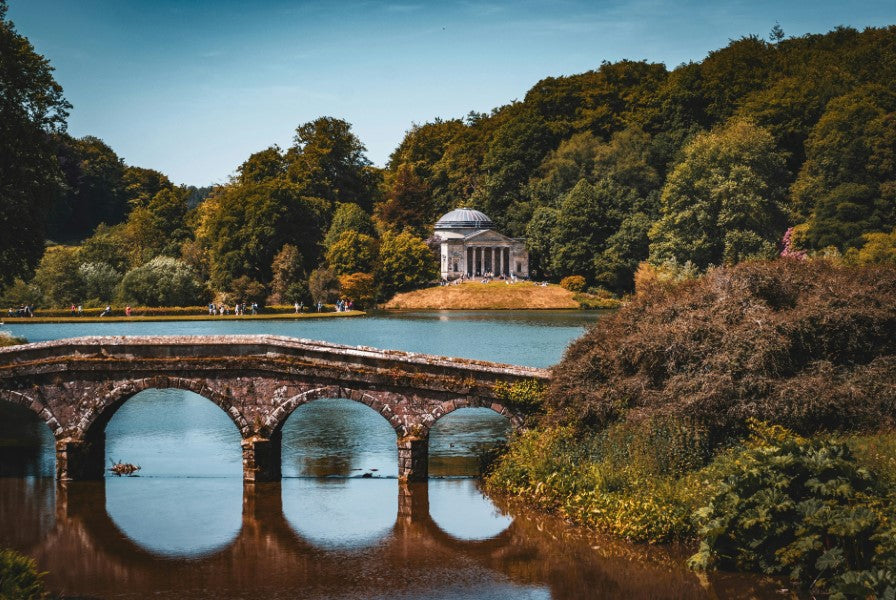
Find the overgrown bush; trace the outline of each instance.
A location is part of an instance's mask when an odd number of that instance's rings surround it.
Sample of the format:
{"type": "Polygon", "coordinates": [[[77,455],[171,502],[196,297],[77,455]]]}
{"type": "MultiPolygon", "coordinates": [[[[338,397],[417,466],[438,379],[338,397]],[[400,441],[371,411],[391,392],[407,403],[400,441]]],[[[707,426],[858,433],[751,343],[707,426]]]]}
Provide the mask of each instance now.
{"type": "Polygon", "coordinates": [[[506,454],[496,461],[486,480],[487,487],[492,491],[524,498],[528,504],[557,513],[578,523],[635,541],[655,543],[678,539],[693,535],[691,513],[706,500],[707,489],[691,469],[699,468],[706,462],[710,445],[702,432],[681,424],[649,421],[637,424],[622,422],[598,433],[566,426],[555,426],[526,431],[511,439],[506,454]]]}
{"type": "Polygon", "coordinates": [[[563,278],[560,282],[560,286],[565,289],[572,292],[580,292],[585,289],[586,281],[584,277],[580,275],[571,275],[563,278]]]}
{"type": "Polygon", "coordinates": [[[755,571],[775,575],[785,575],[807,587],[839,591],[845,597],[892,597],[896,592],[896,565],[890,553],[895,545],[885,488],[877,484],[869,470],[859,467],[847,445],[820,438],[806,439],[779,427],[754,423],[745,449],[726,454],[719,459],[714,475],[721,482],[708,504],[696,512],[701,541],[699,550],[689,561],[697,569],[714,568],[755,571]]]}
{"type": "Polygon", "coordinates": [[[529,413],[539,412],[543,406],[543,397],[546,390],[546,385],[535,379],[521,380],[514,383],[499,382],[494,386],[496,397],[509,407],[519,409],[529,413]]]}
{"type": "Polygon", "coordinates": [[[575,293],[572,298],[579,304],[582,309],[590,310],[611,309],[616,309],[622,306],[622,301],[618,299],[610,297],[597,296],[586,293],[575,293]]]}
{"type": "Polygon", "coordinates": [[[38,600],[45,597],[42,574],[37,571],[37,567],[34,560],[9,549],[1,549],[0,554],[0,600],[38,600]]]}
{"type": "Polygon", "coordinates": [[[892,424],[896,413],[896,269],[885,267],[842,267],[825,260],[781,260],[773,262],[756,262],[711,270],[706,276],[671,286],[652,286],[649,293],[639,294],[618,312],[598,321],[584,336],[572,344],[555,372],[545,403],[557,421],[600,427],[626,416],[649,414],[678,416],[737,436],[747,418],[756,417],[803,432],[843,429],[875,429],[892,424]]]}

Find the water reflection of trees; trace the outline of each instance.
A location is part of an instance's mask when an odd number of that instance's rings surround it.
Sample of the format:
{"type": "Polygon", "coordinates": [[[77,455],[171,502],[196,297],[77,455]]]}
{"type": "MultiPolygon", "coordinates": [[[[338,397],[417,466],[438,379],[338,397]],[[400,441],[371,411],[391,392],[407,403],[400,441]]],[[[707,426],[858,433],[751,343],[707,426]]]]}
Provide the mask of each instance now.
{"type": "MultiPolygon", "coordinates": [[[[60,486],[57,496],[55,525],[27,538],[8,541],[9,532],[17,530],[2,522],[0,541],[36,556],[53,589],[103,597],[124,592],[134,597],[182,597],[201,592],[224,598],[295,595],[357,598],[398,596],[417,597],[448,595],[460,585],[498,596],[519,597],[534,594],[557,599],[595,597],[699,598],[704,597],[762,597],[774,587],[751,578],[718,578],[703,584],[681,564],[685,550],[651,548],[596,538],[542,516],[520,514],[505,530],[485,540],[460,540],[436,524],[429,513],[429,485],[355,480],[355,484],[389,483],[398,500],[394,524],[376,543],[360,548],[323,549],[298,535],[284,517],[281,483],[247,485],[244,489],[240,532],[231,544],[215,553],[190,560],[179,560],[150,553],[123,535],[103,508],[107,502],[104,482],[80,483],[60,486]]],[[[47,488],[11,491],[10,481],[21,487],[23,480],[0,480],[0,497],[4,514],[27,520],[26,513],[43,513],[47,508],[39,498],[49,498],[47,488]]],[[[189,482],[184,483],[184,493],[189,493],[189,482]]]]}

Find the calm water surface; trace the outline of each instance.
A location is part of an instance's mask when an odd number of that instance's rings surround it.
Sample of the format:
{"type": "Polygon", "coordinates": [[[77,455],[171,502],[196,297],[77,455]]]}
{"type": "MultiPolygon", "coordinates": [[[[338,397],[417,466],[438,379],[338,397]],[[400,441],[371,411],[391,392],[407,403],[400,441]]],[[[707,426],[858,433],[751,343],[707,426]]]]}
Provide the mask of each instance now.
{"type": "MultiPolygon", "coordinates": [[[[243,486],[239,432],[220,408],[194,393],[178,390],[147,390],[126,401],[106,428],[106,459],[140,464],[140,476],[58,485],[53,480],[53,439],[47,427],[24,409],[0,404],[0,544],[35,556],[51,590],[72,598],[325,598],[470,599],[687,598],[774,597],[774,585],[751,578],[723,576],[701,581],[682,564],[688,549],[649,548],[588,536],[559,522],[493,501],[480,492],[477,479],[480,457],[506,438],[507,421],[487,409],[460,409],[437,422],[430,439],[430,482],[409,485],[398,482],[395,432],[383,417],[365,406],[345,399],[320,399],[300,407],[290,416],[283,430],[283,482],[243,486]]],[[[558,361],[564,349],[596,316],[579,313],[437,313],[433,312],[335,320],[47,325],[15,326],[12,331],[33,341],[88,335],[265,333],[545,367],[558,361]]]]}
{"type": "Polygon", "coordinates": [[[33,342],[91,335],[190,335],[269,334],[328,341],[346,344],[460,357],[531,366],[545,367],[558,363],[568,342],[582,335],[586,326],[602,316],[600,312],[564,311],[432,311],[424,312],[377,313],[372,316],[356,318],[275,320],[268,321],[245,320],[157,322],[73,323],[21,325],[8,325],[4,328],[33,342]]]}

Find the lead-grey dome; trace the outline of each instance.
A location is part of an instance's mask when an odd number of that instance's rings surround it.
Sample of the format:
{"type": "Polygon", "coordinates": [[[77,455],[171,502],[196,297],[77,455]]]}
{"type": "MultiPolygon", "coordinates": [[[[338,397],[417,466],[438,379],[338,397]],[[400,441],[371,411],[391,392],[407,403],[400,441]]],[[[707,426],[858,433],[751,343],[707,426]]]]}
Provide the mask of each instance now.
{"type": "Polygon", "coordinates": [[[465,208],[457,208],[442,216],[435,225],[435,229],[494,229],[494,225],[490,218],[481,212],[476,210],[465,208]]]}

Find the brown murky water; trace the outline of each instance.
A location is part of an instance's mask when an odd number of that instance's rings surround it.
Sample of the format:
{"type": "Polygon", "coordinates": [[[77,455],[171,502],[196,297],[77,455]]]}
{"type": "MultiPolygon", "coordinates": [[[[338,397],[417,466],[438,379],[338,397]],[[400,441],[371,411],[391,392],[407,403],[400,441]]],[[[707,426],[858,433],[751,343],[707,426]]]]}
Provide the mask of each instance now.
{"type": "MultiPolygon", "coordinates": [[[[152,505],[171,490],[140,482],[135,493],[143,501],[118,505],[133,498],[112,487],[131,487],[131,480],[56,485],[49,479],[0,478],[0,542],[36,557],[52,591],[78,598],[459,598],[736,598],[775,597],[773,584],[748,577],[716,576],[703,581],[683,566],[684,549],[636,546],[586,535],[552,519],[524,513],[506,513],[479,495],[474,479],[434,480],[428,484],[401,485],[397,480],[343,480],[335,484],[301,480],[243,487],[235,514],[203,524],[201,516],[190,524],[175,516],[174,530],[159,519],[156,527],[127,531],[147,511],[172,509],[152,505]],[[388,524],[377,510],[371,516],[355,503],[361,499],[368,504],[381,503],[394,511],[388,524]],[[220,545],[179,544],[196,534],[204,541],[219,534],[220,545]],[[348,495],[349,501],[333,507],[334,484],[336,495],[348,495]],[[200,531],[214,522],[224,525],[220,531],[200,531]],[[343,514],[344,509],[361,511],[362,519],[343,514]]],[[[197,486],[182,480],[178,496],[186,511],[204,499],[231,495],[235,486],[223,479],[197,486]]]]}

